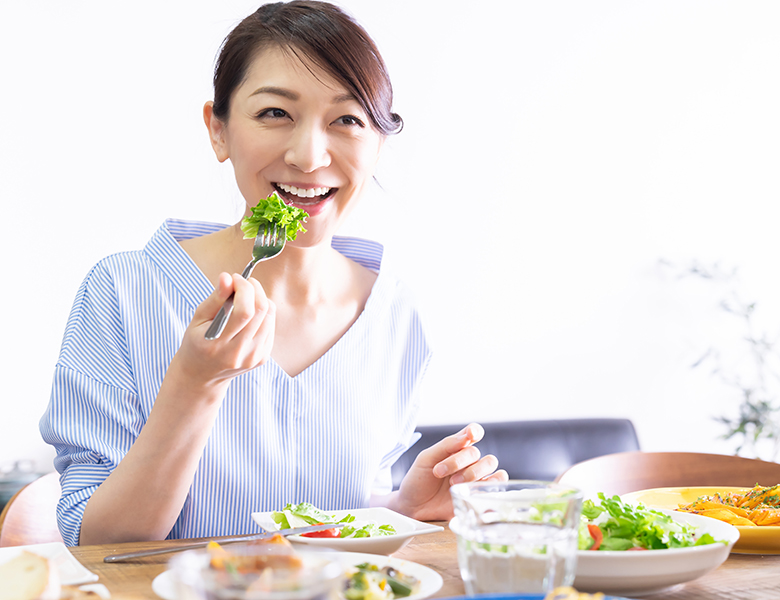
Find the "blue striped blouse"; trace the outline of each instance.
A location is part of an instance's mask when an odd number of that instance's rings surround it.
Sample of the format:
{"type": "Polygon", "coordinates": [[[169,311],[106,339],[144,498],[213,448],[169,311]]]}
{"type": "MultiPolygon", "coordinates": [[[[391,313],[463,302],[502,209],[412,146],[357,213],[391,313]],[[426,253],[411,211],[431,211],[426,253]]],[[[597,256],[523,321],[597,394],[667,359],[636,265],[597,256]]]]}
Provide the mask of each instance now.
{"type": "MultiPolygon", "coordinates": [[[[201,459],[187,499],[169,538],[227,535],[258,531],[249,513],[277,509],[289,502],[309,501],[327,510],[367,507],[371,493],[388,493],[391,488],[390,466],[411,443],[419,404],[419,387],[431,355],[420,319],[407,289],[382,266],[382,245],[357,238],[335,237],[333,248],[379,274],[364,310],[349,330],[318,361],[293,378],[272,361],[236,378],[230,386],[201,459]]],[[[113,255],[96,264],[80,287],[69,318],[54,376],[50,404],[39,425],[44,439],[56,448],[55,468],[60,472],[63,491],[57,510],[60,529],[67,544],[78,545],[81,520],[88,499],[127,453],[148,418],[167,368],[198,305],[214,290],[212,285],[176,241],[215,232],[225,225],[168,219],[141,251],[113,255]]]]}

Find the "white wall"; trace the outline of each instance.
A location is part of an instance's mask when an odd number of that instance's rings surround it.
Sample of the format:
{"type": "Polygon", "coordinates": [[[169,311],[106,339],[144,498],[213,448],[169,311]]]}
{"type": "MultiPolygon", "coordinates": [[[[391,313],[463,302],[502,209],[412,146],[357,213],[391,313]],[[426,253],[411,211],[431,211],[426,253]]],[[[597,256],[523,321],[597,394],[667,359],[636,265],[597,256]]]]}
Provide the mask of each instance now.
{"type": "MultiPolygon", "coordinates": [[[[739,268],[735,284],[746,299],[759,300],[760,326],[774,336],[780,329],[777,204],[780,190],[780,4],[772,0],[597,0],[583,1],[344,0],[343,4],[373,33],[394,77],[397,109],[407,121],[403,134],[389,141],[378,176],[383,186],[366,199],[344,232],[383,240],[426,311],[437,353],[421,418],[425,424],[573,416],[619,416],[634,419],[644,449],[732,451],[712,417],[736,411],[738,396],[705,369],[690,366],[712,343],[743,359],[740,325],[717,307],[731,284],[677,278],[657,262],[663,258],[685,265],[694,260],[739,268]]],[[[48,471],[52,453],[40,440],[36,424],[47,403],[52,372],[73,295],[87,270],[105,254],[140,247],[167,216],[232,222],[239,204],[229,168],[214,160],[199,111],[209,97],[212,60],[225,33],[258,4],[247,0],[106,2],[102,0],[0,1],[0,53],[2,60],[0,179],[4,322],[1,359],[0,466],[27,457],[48,471]]]]}

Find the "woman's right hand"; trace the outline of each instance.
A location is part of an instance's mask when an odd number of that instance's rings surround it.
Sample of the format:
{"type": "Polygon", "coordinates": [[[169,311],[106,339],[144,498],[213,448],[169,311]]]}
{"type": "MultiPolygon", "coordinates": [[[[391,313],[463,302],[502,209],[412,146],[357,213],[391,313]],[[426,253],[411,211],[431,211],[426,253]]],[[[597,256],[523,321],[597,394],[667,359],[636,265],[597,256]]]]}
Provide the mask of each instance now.
{"type": "Polygon", "coordinates": [[[266,295],[260,283],[254,278],[245,279],[238,274],[221,273],[216,290],[196,309],[192,320],[185,332],[182,344],[171,365],[184,371],[190,381],[206,385],[228,382],[236,376],[265,363],[270,356],[274,339],[276,315],[276,306],[266,295]],[[205,333],[222,306],[232,293],[234,293],[232,312],[220,337],[213,340],[205,340],[205,333]]]}
{"type": "Polygon", "coordinates": [[[165,539],[181,512],[228,385],[234,377],[264,363],[270,356],[274,338],[276,309],[257,280],[244,280],[241,276],[222,273],[215,291],[197,308],[163,380],[151,412],[136,441],[114,471],[95,491],[87,504],[81,526],[80,543],[85,544],[142,540],[165,539]],[[215,340],[205,340],[205,333],[224,302],[235,291],[234,308],[221,336],[215,340]]]}

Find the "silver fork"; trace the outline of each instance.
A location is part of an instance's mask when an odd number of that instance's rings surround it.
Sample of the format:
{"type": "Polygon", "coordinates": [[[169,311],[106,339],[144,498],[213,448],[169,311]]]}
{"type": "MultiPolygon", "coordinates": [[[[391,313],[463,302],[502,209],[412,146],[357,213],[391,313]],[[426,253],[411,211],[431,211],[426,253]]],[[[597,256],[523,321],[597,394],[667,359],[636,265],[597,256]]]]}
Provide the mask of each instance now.
{"type": "MultiPolygon", "coordinates": [[[[257,263],[277,256],[284,248],[286,241],[286,227],[279,228],[275,223],[272,232],[269,232],[269,226],[265,225],[262,232],[258,232],[253,248],[252,259],[247,265],[242,273],[242,277],[247,280],[257,263]]],[[[206,333],[205,338],[211,340],[216,339],[220,336],[233,309],[233,293],[220,309],[206,333]]]]}

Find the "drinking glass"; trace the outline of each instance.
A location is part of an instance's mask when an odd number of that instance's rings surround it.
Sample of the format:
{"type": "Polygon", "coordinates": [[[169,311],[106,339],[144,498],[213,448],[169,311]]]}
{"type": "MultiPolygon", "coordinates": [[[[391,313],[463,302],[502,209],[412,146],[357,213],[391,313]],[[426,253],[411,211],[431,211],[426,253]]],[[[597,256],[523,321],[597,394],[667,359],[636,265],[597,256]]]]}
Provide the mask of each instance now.
{"type": "Polygon", "coordinates": [[[573,584],[576,567],[578,533],[583,495],[578,489],[551,482],[524,480],[511,480],[506,482],[480,482],[457,484],[450,488],[456,517],[450,522],[450,528],[457,535],[458,558],[462,578],[468,595],[506,593],[547,593],[557,587],[573,584]]]}

